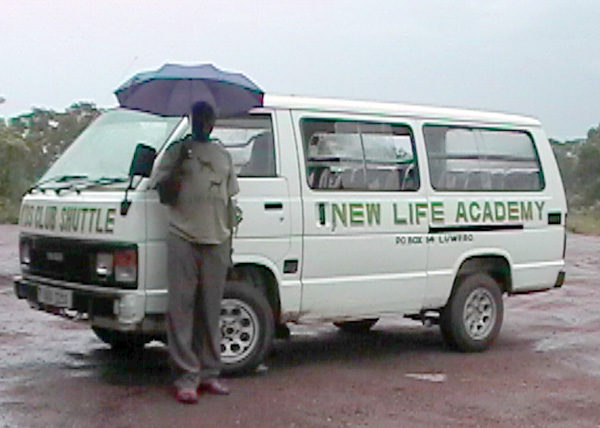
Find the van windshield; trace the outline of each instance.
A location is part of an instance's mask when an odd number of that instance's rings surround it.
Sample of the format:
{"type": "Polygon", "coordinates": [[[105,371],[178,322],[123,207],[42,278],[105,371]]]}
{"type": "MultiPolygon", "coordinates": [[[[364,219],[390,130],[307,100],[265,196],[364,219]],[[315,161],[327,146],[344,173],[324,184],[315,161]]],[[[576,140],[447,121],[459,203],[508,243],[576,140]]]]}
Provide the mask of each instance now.
{"type": "Polygon", "coordinates": [[[169,118],[130,110],[118,109],[106,112],[90,125],[49,169],[39,181],[38,186],[50,187],[64,185],[65,181],[78,180],[118,183],[125,187],[130,165],[137,144],[142,143],[153,147],[158,151],[165,143],[181,120],[181,116],[169,118]]]}

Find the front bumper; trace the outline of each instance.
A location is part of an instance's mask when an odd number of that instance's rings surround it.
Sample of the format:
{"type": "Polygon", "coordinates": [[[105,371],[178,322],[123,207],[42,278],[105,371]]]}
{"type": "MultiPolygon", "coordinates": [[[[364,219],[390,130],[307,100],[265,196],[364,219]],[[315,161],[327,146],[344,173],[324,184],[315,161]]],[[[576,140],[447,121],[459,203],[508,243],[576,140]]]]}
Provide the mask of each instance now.
{"type": "Polygon", "coordinates": [[[120,331],[138,331],[148,333],[159,333],[164,331],[164,316],[144,316],[144,296],[138,292],[134,293],[121,290],[117,291],[113,290],[102,292],[95,290],[88,290],[62,286],[54,280],[46,282],[41,280],[16,276],[13,281],[15,295],[20,299],[26,299],[33,308],[57,315],[73,318],[88,319],[92,325],[120,331]],[[38,298],[38,288],[41,285],[68,290],[72,293],[72,305],[68,308],[60,308],[42,303],[38,298]]]}
{"type": "MultiPolygon", "coordinates": [[[[95,316],[106,317],[114,317],[114,310],[115,300],[119,298],[115,296],[98,296],[88,292],[76,290],[72,290],[73,294],[73,303],[72,307],[67,309],[83,314],[87,314],[90,319],[95,316]]],[[[14,289],[16,296],[20,299],[26,299],[33,307],[50,312],[56,312],[56,308],[45,305],[38,300],[38,283],[29,279],[25,279],[21,276],[14,277],[14,289]]]]}

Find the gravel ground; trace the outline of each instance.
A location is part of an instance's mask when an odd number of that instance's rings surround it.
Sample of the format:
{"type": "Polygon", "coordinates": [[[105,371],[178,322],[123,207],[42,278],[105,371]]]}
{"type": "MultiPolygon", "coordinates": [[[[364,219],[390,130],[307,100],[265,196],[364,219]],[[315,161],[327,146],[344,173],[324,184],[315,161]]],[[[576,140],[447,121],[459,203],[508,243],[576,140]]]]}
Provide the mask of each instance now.
{"type": "Polygon", "coordinates": [[[15,299],[8,276],[17,270],[17,231],[13,226],[0,226],[0,313],[0,427],[159,427],[174,426],[199,427],[490,427],[600,427],[600,289],[597,282],[600,275],[600,237],[569,235],[567,281],[563,288],[551,292],[506,298],[504,326],[495,344],[485,353],[461,354],[445,348],[438,329],[398,320],[387,320],[377,324],[371,333],[355,336],[342,334],[330,325],[293,327],[291,340],[278,342],[260,374],[228,380],[233,393],[228,397],[203,396],[196,406],[183,406],[172,399],[165,347],[156,343],[137,356],[115,353],[95,338],[85,323],[68,321],[29,309],[26,302],[15,299]]]}

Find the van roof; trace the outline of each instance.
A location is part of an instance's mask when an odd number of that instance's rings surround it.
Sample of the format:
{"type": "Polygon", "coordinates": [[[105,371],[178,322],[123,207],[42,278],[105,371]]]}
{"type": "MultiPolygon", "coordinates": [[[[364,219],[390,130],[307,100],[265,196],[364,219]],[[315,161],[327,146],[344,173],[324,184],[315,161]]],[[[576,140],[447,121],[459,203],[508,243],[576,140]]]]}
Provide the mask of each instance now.
{"type": "Polygon", "coordinates": [[[454,108],[380,102],[362,101],[342,99],[275,95],[265,94],[263,102],[264,107],[323,111],[368,114],[384,114],[394,116],[448,120],[471,121],[529,126],[540,126],[540,122],[536,119],[530,117],[503,113],[492,112],[454,108]]]}

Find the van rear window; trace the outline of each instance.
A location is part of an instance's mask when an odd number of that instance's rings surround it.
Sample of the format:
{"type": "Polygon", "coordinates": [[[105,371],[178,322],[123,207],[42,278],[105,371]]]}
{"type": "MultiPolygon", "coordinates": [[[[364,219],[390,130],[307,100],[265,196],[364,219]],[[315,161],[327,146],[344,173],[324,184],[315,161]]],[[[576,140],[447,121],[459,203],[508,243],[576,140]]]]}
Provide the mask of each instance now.
{"type": "Polygon", "coordinates": [[[521,131],[426,125],[423,129],[429,163],[430,179],[434,189],[442,191],[538,191],[544,188],[543,174],[533,140],[529,133],[521,131]]]}
{"type": "Polygon", "coordinates": [[[420,184],[413,138],[411,130],[407,126],[394,124],[335,120],[327,119],[303,119],[301,124],[302,128],[306,161],[306,173],[309,186],[314,189],[329,190],[392,191],[413,191],[418,189],[420,184]]]}

